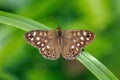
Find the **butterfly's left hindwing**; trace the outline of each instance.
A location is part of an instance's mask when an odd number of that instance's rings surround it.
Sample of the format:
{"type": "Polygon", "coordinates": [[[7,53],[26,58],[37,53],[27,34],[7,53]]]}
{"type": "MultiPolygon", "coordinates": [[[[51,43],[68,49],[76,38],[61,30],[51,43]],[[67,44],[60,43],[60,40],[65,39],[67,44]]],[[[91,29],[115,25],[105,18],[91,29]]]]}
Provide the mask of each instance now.
{"type": "Polygon", "coordinates": [[[41,54],[46,58],[53,60],[55,60],[55,59],[59,58],[60,54],[60,50],[58,46],[59,43],[58,42],[56,35],[56,31],[51,31],[53,30],[48,31],[42,30],[35,30],[28,32],[25,34],[25,38],[28,43],[35,47],[39,49],[41,54]]]}

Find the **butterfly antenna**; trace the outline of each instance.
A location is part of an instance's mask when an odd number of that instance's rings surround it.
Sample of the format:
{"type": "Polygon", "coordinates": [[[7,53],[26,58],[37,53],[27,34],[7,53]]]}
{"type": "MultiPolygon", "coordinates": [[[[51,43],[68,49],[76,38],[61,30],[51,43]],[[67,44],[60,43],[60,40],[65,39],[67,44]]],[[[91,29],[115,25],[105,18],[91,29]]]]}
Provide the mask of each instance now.
{"type": "Polygon", "coordinates": [[[61,30],[60,24],[59,26],[58,24],[52,16],[51,19],[56,26],[57,26],[57,30],[61,30]]]}

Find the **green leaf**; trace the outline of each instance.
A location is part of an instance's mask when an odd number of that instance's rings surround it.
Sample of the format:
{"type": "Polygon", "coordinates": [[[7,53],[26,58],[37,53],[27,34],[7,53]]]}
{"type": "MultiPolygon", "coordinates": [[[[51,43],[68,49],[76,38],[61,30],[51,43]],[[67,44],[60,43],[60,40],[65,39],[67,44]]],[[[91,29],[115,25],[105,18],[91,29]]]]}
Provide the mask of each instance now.
{"type": "Polygon", "coordinates": [[[50,29],[50,28],[36,21],[23,17],[10,13],[2,11],[0,11],[0,23],[8,25],[13,26],[20,29],[27,31],[39,29],[43,30],[41,29],[50,29]]]}
{"type": "MultiPolygon", "coordinates": [[[[94,57],[90,55],[90,54],[85,51],[84,51],[77,57],[77,61],[78,60],[87,68],[99,79],[102,80],[118,80],[114,74],[109,70],[100,62],[94,57]]],[[[1,11],[0,12],[0,23],[16,27],[17,28],[27,31],[37,29],[43,29],[47,30],[45,29],[50,29],[50,28],[42,24],[30,19],[19,16],[14,14],[1,11]]]]}
{"type": "Polygon", "coordinates": [[[89,70],[100,80],[118,80],[116,76],[107,68],[99,61],[94,57],[87,52],[85,51],[83,51],[77,58],[78,62],[79,61],[89,70]]]}

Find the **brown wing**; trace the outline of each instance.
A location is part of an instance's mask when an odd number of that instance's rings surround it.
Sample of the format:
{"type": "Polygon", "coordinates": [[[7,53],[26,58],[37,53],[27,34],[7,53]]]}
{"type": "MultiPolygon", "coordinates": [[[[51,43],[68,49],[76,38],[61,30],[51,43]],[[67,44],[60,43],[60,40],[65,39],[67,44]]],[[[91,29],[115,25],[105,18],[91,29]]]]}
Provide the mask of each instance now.
{"type": "Polygon", "coordinates": [[[39,49],[41,54],[46,58],[49,59],[54,60],[58,58],[59,58],[60,54],[60,53],[59,49],[60,51],[58,44],[58,40],[56,36],[56,32],[51,30],[51,31],[38,30],[34,30],[29,32],[28,31],[25,35],[25,38],[27,42],[31,44],[33,46],[39,49]]]}
{"type": "Polygon", "coordinates": [[[86,30],[75,30],[71,31],[73,30],[69,30],[67,31],[63,31],[63,39],[62,43],[63,41],[62,45],[63,43],[62,48],[63,46],[62,51],[62,56],[66,59],[70,59],[68,60],[75,59],[77,55],[80,55],[78,54],[82,51],[82,47],[83,48],[93,41],[95,37],[94,33],[91,32],[86,30]]]}

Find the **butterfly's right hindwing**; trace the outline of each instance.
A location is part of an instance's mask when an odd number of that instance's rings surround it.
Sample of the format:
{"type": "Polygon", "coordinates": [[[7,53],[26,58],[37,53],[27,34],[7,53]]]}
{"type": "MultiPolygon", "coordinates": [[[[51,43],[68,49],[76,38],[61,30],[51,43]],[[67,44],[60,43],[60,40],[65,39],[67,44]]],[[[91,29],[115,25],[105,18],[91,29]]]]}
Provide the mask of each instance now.
{"type": "Polygon", "coordinates": [[[53,60],[57,59],[60,55],[60,51],[58,50],[60,50],[58,46],[58,38],[56,36],[56,31],[50,30],[51,31],[39,30],[32,30],[34,31],[27,32],[25,35],[25,37],[26,41],[35,47],[37,47],[40,51],[41,54],[46,58],[53,60]]]}

